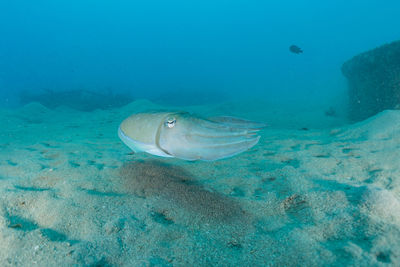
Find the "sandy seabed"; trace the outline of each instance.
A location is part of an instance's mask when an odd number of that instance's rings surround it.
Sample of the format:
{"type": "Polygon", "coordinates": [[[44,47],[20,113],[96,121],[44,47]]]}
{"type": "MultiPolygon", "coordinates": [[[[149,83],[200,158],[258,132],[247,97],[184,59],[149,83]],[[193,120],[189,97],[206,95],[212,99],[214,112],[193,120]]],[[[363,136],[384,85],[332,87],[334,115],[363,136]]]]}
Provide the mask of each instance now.
{"type": "Polygon", "coordinates": [[[119,109],[89,112],[80,112],[65,108],[49,110],[37,103],[32,103],[18,110],[0,110],[0,266],[266,266],[311,266],[334,265],[363,266],[400,265],[400,111],[385,111],[365,121],[351,125],[315,112],[296,113],[272,111],[260,113],[260,106],[223,104],[209,107],[188,107],[184,109],[203,115],[233,115],[267,122],[271,126],[262,131],[260,143],[250,150],[232,158],[211,162],[192,162],[133,153],[117,138],[117,129],[120,122],[132,113],[161,108],[144,100],[139,100],[119,109]]]}

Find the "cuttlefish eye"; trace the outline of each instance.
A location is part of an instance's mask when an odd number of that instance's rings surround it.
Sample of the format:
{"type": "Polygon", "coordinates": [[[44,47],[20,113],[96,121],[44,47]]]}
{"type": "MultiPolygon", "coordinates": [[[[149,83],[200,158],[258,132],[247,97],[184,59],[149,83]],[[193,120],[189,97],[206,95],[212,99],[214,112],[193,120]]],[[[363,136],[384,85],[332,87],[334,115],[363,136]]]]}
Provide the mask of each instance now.
{"type": "Polygon", "coordinates": [[[171,117],[167,118],[167,119],[164,124],[169,128],[173,128],[174,127],[176,123],[176,119],[174,117],[171,117]]]}

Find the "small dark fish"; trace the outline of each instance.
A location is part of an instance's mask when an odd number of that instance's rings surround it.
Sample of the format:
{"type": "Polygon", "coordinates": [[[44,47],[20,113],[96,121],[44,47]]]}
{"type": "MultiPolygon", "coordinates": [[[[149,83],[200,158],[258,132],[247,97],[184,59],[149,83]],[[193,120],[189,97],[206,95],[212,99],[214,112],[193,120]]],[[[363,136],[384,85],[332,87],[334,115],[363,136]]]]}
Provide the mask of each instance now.
{"type": "Polygon", "coordinates": [[[293,53],[298,54],[303,53],[303,50],[299,47],[295,45],[291,45],[289,48],[289,50],[293,53]]]}

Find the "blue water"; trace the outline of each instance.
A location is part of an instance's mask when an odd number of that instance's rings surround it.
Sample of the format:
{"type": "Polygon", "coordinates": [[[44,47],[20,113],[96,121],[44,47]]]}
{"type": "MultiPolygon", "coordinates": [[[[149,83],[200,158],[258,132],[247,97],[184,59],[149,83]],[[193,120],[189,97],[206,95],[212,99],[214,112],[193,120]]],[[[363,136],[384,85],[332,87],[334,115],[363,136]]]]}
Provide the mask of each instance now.
{"type": "Polygon", "coordinates": [[[170,92],[184,92],[186,100],[192,93],[218,94],[217,100],[224,98],[234,99],[246,97],[270,99],[284,105],[289,97],[300,105],[315,103],[340,106],[346,96],[346,85],[339,68],[343,62],[358,53],[400,38],[398,13],[400,3],[394,0],[382,1],[287,1],[102,1],[0,1],[0,105],[17,105],[19,91],[58,90],[68,90],[81,89],[99,91],[127,92],[135,97],[157,98],[160,94],[166,95],[170,92]],[[294,43],[304,50],[304,54],[296,55],[289,52],[288,47],[294,43]]]}

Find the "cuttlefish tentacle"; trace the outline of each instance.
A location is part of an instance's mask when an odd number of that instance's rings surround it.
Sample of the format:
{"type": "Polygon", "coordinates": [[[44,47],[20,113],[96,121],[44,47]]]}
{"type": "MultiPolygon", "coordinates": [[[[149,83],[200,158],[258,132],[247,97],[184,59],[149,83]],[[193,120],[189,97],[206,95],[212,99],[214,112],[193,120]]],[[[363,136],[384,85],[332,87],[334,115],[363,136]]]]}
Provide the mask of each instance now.
{"type": "Polygon", "coordinates": [[[171,157],[175,157],[188,160],[214,160],[229,157],[240,153],[256,145],[260,138],[257,132],[266,125],[264,124],[231,117],[221,117],[206,119],[184,112],[166,113],[147,113],[135,114],[125,120],[121,125],[119,131],[120,138],[132,149],[136,151],[143,151],[160,156],[171,157]]]}
{"type": "Polygon", "coordinates": [[[265,123],[252,121],[234,117],[228,116],[221,116],[217,117],[212,117],[208,119],[215,122],[224,123],[222,124],[227,125],[238,128],[250,129],[259,130],[264,128],[268,125],[265,123]]]}
{"type": "Polygon", "coordinates": [[[258,142],[260,137],[258,135],[256,138],[250,139],[245,140],[234,143],[216,144],[193,147],[190,151],[186,150],[179,150],[177,149],[173,151],[174,155],[183,159],[192,160],[201,160],[210,161],[230,157],[236,155],[245,151],[254,146],[258,142]]]}
{"type": "Polygon", "coordinates": [[[185,123],[185,127],[189,127],[192,132],[198,135],[211,136],[217,137],[220,136],[245,135],[252,132],[256,132],[259,130],[251,127],[246,127],[243,125],[240,127],[236,127],[240,125],[233,125],[221,123],[198,117],[190,116],[190,114],[178,114],[180,123],[185,123]]]}

